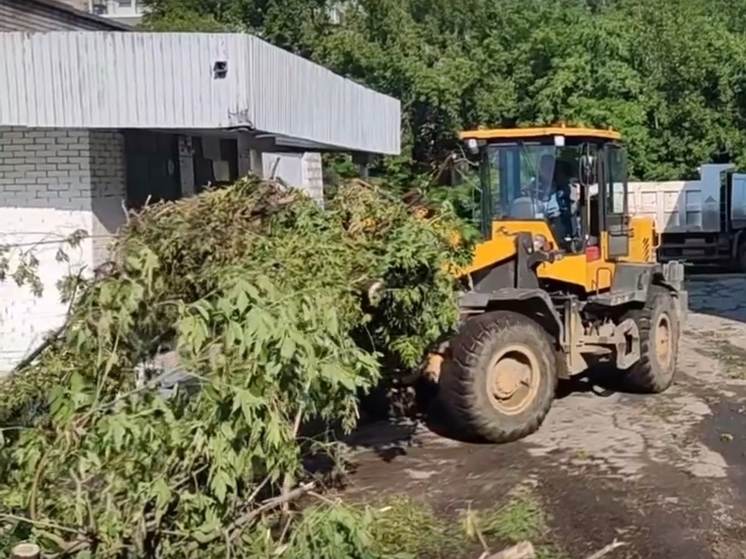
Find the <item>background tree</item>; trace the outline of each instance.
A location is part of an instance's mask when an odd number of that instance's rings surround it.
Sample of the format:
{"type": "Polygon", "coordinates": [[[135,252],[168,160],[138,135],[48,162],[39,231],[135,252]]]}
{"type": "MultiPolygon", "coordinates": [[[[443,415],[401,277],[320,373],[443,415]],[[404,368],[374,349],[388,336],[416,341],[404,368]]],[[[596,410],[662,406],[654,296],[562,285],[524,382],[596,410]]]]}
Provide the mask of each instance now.
{"type": "Polygon", "coordinates": [[[457,3],[433,0],[149,0],[153,10],[144,24],[153,30],[238,30],[252,33],[402,101],[403,156],[384,160],[378,170],[395,179],[435,172],[457,146],[457,130],[479,125],[504,126],[550,123],[560,119],[573,124],[612,126],[621,131],[628,140],[632,175],[639,179],[671,179],[692,176],[703,161],[731,161],[746,165],[746,141],[744,114],[746,81],[746,0],[699,2],[695,0],[469,0],[457,3]],[[342,15],[341,23],[332,24],[331,9],[342,15]]]}

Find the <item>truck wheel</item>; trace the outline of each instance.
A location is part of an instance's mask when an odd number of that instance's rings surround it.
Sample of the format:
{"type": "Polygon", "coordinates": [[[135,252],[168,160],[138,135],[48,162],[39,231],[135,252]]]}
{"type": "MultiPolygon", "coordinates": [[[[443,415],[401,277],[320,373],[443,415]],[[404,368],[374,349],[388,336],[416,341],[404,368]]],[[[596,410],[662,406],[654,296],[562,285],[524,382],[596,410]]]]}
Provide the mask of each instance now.
{"type": "Polygon", "coordinates": [[[625,380],[631,389],[639,392],[660,393],[669,388],[674,379],[677,361],[680,331],[678,317],[672,295],[666,288],[659,286],[652,286],[648,294],[648,299],[643,309],[628,312],[622,319],[631,318],[637,323],[640,334],[640,359],[626,371],[625,380]]]}
{"type": "Polygon", "coordinates": [[[443,364],[440,381],[439,396],[451,419],[456,422],[457,429],[470,437],[476,437],[494,443],[505,443],[520,439],[536,431],[542,423],[553,402],[557,381],[556,351],[550,337],[540,325],[526,316],[511,311],[498,311],[488,313],[467,321],[450,346],[450,356],[443,364]]]}

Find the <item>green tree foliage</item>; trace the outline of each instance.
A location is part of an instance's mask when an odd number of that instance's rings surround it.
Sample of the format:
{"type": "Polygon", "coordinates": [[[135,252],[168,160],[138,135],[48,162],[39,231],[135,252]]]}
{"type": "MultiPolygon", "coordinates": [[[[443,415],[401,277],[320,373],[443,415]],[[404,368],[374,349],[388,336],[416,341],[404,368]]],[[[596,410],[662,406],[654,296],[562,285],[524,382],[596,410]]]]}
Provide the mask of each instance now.
{"type": "Polygon", "coordinates": [[[376,557],[364,539],[367,521],[362,512],[328,507],[306,509],[291,532],[270,514],[262,514],[278,493],[308,479],[301,460],[319,444],[299,431],[310,419],[351,428],[356,422],[358,395],[374,386],[384,365],[415,366],[426,349],[457,323],[456,281],[450,270],[469,261],[469,246],[451,235],[458,224],[447,209],[415,215],[413,207],[359,182],[341,187],[325,211],[303,195],[250,177],[231,187],[170,204],[155,205],[131,219],[116,249],[117,257],[106,276],[87,285],[74,300],[68,329],[29,367],[0,384],[0,535],[14,540],[30,535],[49,553],[99,557],[260,557],[278,555],[289,546],[285,557],[376,557]],[[136,375],[137,365],[149,359],[161,344],[176,348],[170,367],[181,370],[182,383],[170,394],[136,375]],[[384,287],[375,298],[362,296],[371,280],[383,280],[384,287]]]}
{"type": "Polygon", "coordinates": [[[632,174],[639,179],[673,179],[692,174],[702,162],[732,160],[746,165],[744,110],[746,81],[746,1],[642,0],[468,0],[462,2],[405,0],[149,0],[154,10],[145,25],[155,29],[189,28],[188,21],[196,22],[192,29],[215,28],[253,32],[271,42],[312,59],[402,101],[404,112],[402,130],[405,149],[402,157],[385,160],[381,169],[390,177],[434,170],[457,146],[456,131],[477,126],[512,126],[555,121],[616,128],[629,140],[632,174]],[[344,16],[340,24],[332,24],[328,14],[332,7],[344,16]]]}

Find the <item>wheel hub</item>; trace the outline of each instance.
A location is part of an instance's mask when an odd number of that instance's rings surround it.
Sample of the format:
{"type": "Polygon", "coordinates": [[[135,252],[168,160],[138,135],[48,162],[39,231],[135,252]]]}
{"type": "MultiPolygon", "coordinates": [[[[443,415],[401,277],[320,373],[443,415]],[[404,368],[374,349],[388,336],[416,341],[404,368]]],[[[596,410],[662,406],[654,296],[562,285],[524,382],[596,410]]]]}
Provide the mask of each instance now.
{"type": "Polygon", "coordinates": [[[664,370],[669,367],[672,356],[672,351],[671,342],[672,340],[670,322],[667,314],[661,314],[658,318],[655,331],[655,336],[656,356],[659,364],[664,370]]]}
{"type": "Polygon", "coordinates": [[[495,367],[495,395],[499,398],[503,399],[512,397],[522,384],[524,384],[530,380],[530,369],[518,360],[513,358],[507,357],[501,360],[495,367]]]}
{"type": "Polygon", "coordinates": [[[495,408],[501,412],[510,415],[520,413],[530,405],[538,392],[539,378],[539,367],[535,356],[528,349],[521,346],[511,346],[502,350],[493,358],[488,383],[488,389],[490,400],[495,408]]]}

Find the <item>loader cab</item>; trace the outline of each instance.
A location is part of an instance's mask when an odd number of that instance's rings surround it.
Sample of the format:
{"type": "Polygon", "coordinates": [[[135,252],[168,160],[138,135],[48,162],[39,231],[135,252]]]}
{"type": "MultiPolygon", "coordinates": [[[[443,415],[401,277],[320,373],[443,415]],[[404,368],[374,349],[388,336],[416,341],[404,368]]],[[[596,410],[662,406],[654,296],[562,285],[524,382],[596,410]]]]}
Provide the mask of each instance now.
{"type": "Polygon", "coordinates": [[[549,230],[548,238],[537,233],[538,242],[547,250],[560,251],[567,255],[585,254],[587,260],[612,259],[627,256],[629,244],[626,153],[620,142],[620,136],[616,131],[559,127],[467,131],[460,135],[469,150],[480,156],[480,225],[485,241],[504,228],[532,232],[549,230]]]}

